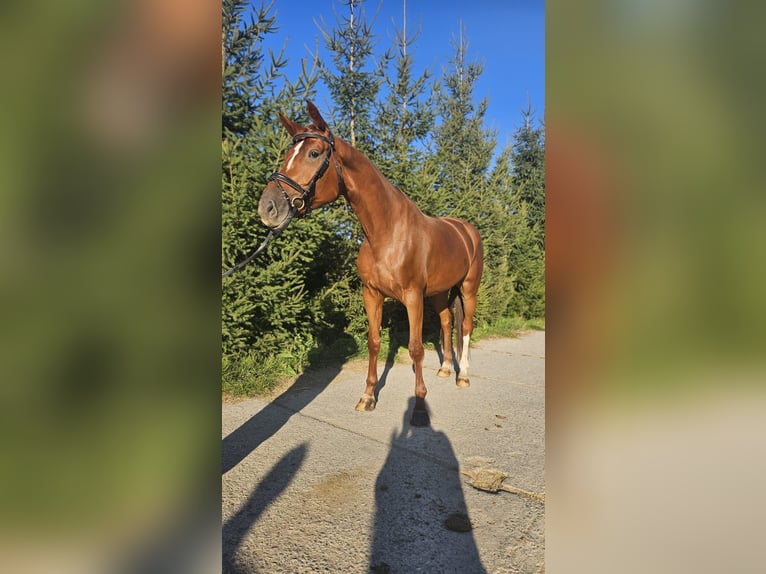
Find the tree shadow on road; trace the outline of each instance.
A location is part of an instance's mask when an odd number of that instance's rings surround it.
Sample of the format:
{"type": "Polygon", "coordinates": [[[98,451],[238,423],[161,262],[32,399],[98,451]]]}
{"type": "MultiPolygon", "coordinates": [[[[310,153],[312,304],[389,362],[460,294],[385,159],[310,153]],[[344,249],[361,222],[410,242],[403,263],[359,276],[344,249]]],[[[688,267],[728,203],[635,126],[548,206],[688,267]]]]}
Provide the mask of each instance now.
{"type": "Polygon", "coordinates": [[[295,413],[299,412],[314,400],[331,382],[340,372],[344,362],[340,361],[318,369],[309,368],[287,389],[244,423],[224,438],[222,442],[222,475],[226,473],[237,465],[260,445],[281,429],[295,413]]]}
{"type": "Polygon", "coordinates": [[[429,427],[412,427],[409,423],[414,404],[412,396],[404,413],[401,433],[392,433],[390,452],[375,484],[375,511],[374,528],[370,559],[370,571],[374,573],[405,573],[414,571],[471,574],[485,573],[472,532],[461,484],[458,461],[446,435],[429,427]]]}
{"type": "Polygon", "coordinates": [[[283,456],[280,460],[258,484],[250,496],[235,514],[230,517],[224,524],[222,530],[222,573],[227,574],[247,574],[255,571],[254,567],[250,567],[238,562],[236,554],[239,547],[250,530],[270,504],[275,501],[290,484],[305,460],[308,449],[307,443],[304,442],[283,456]]]}

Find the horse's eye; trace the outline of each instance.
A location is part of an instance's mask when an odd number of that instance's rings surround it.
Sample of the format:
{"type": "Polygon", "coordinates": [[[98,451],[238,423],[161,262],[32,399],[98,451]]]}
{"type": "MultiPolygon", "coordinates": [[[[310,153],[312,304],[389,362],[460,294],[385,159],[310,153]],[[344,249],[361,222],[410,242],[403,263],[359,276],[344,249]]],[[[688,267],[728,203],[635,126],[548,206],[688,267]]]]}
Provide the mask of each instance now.
{"type": "Polygon", "coordinates": [[[313,159],[317,158],[320,154],[318,150],[311,150],[309,153],[309,157],[313,159]]]}

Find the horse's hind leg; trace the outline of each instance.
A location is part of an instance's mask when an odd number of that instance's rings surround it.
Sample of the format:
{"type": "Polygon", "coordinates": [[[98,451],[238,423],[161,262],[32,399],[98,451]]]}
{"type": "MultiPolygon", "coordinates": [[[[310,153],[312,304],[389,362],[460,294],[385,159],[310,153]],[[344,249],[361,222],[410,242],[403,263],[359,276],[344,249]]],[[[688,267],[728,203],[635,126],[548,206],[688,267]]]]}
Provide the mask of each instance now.
{"type": "Polygon", "coordinates": [[[464,295],[462,299],[464,314],[462,326],[462,333],[463,337],[459,362],[459,371],[457,379],[457,386],[462,387],[470,387],[469,372],[470,339],[473,329],[473,317],[476,306],[476,297],[474,293],[473,295],[464,295]]]}
{"type": "Polygon", "coordinates": [[[475,313],[477,300],[477,294],[483,270],[483,264],[480,251],[480,255],[475,261],[464,281],[461,287],[463,310],[462,335],[463,333],[462,347],[459,359],[459,372],[456,384],[460,387],[470,387],[469,374],[470,338],[472,334],[474,325],[473,317],[475,313]]]}
{"type": "Polygon", "coordinates": [[[363,296],[364,304],[368,319],[368,354],[368,371],[365,390],[356,407],[356,411],[373,411],[376,405],[374,390],[378,382],[377,369],[377,360],[381,344],[380,331],[382,319],[382,309],[384,297],[380,292],[364,285],[363,296]]]}
{"type": "Polygon", "coordinates": [[[447,377],[451,375],[452,371],[453,352],[452,349],[452,315],[449,308],[449,295],[447,291],[436,295],[431,299],[435,310],[439,316],[442,334],[442,354],[443,358],[441,366],[437,374],[440,377],[447,377]]]}

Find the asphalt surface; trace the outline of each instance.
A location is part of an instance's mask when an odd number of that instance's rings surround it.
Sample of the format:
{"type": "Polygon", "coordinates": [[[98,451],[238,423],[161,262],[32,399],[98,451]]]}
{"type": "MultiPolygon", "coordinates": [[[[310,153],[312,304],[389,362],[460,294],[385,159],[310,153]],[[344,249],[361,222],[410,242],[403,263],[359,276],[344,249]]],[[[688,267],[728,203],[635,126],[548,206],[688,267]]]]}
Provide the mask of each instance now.
{"type": "Polygon", "coordinates": [[[453,378],[438,378],[439,355],[427,350],[424,369],[431,426],[412,428],[408,420],[413,406],[414,376],[409,361],[396,362],[388,369],[378,364],[382,382],[375,412],[356,412],[354,408],[365,387],[366,361],[351,361],[342,367],[318,369],[302,375],[278,397],[224,403],[222,407],[222,462],[223,572],[242,573],[487,573],[496,574],[544,572],[544,504],[533,498],[504,491],[493,493],[470,487],[460,469],[496,468],[507,475],[502,484],[537,493],[544,493],[544,380],[545,332],[528,332],[515,339],[482,340],[472,348],[469,389],[458,389],[453,378]]]}

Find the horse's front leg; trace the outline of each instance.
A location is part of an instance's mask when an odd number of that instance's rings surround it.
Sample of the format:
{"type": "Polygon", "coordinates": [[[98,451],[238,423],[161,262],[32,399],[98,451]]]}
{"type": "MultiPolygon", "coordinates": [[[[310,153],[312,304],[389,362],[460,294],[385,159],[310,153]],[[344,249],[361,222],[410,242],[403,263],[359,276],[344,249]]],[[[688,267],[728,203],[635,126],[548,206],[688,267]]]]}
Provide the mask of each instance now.
{"type": "Polygon", "coordinates": [[[382,318],[383,296],[380,292],[365,285],[363,291],[363,299],[368,321],[368,371],[365,390],[356,407],[356,411],[373,411],[376,405],[374,391],[378,382],[377,369],[377,360],[381,345],[380,331],[382,318]]]}
{"type": "Polygon", "coordinates": [[[427,426],[429,422],[429,417],[426,407],[425,399],[427,392],[423,377],[422,369],[424,356],[424,347],[422,341],[423,309],[423,293],[415,290],[406,293],[403,302],[407,310],[409,325],[409,341],[408,350],[413,363],[415,374],[415,404],[410,423],[414,426],[427,426]]]}

